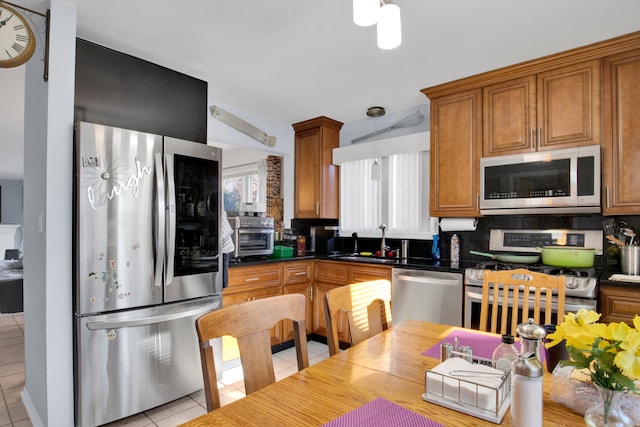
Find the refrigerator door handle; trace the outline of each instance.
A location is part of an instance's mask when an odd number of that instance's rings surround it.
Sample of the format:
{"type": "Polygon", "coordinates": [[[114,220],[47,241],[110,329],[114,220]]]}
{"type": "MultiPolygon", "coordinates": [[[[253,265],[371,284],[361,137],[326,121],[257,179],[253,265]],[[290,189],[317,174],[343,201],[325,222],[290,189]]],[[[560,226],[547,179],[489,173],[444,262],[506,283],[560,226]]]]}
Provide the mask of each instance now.
{"type": "Polygon", "coordinates": [[[173,280],[174,274],[175,241],[176,239],[176,203],[175,188],[174,173],[173,158],[171,154],[165,154],[165,158],[166,170],[165,170],[167,186],[168,209],[167,224],[167,228],[168,232],[167,237],[167,259],[165,286],[170,285],[173,280]]]}
{"type": "Polygon", "coordinates": [[[158,217],[156,233],[156,246],[155,269],[154,282],[155,286],[162,286],[163,282],[162,273],[164,265],[165,245],[165,230],[166,212],[164,176],[163,172],[162,158],[160,153],[156,153],[155,158],[155,173],[157,188],[157,207],[158,217]]]}
{"type": "Polygon", "coordinates": [[[106,330],[148,325],[171,321],[183,318],[206,313],[213,310],[210,305],[204,307],[200,307],[184,311],[184,312],[164,314],[146,317],[131,319],[126,319],[115,321],[93,322],[88,322],[86,325],[89,330],[106,330]]]}

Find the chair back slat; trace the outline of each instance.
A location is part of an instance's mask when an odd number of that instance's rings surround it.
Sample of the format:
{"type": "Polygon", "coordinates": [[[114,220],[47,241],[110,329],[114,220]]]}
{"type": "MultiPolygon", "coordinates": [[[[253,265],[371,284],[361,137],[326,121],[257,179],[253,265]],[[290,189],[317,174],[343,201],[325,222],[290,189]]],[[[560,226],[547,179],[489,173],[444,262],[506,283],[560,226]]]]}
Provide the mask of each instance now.
{"type": "Polygon", "coordinates": [[[565,276],[554,276],[522,269],[493,271],[485,271],[483,275],[483,286],[479,330],[503,334],[508,333],[515,334],[517,323],[526,323],[529,318],[533,318],[536,324],[540,324],[541,318],[541,313],[544,313],[544,324],[552,324],[552,315],[554,311],[554,292],[556,301],[557,321],[561,322],[564,316],[565,298],[565,276]],[[531,298],[534,304],[529,303],[531,298]]]}

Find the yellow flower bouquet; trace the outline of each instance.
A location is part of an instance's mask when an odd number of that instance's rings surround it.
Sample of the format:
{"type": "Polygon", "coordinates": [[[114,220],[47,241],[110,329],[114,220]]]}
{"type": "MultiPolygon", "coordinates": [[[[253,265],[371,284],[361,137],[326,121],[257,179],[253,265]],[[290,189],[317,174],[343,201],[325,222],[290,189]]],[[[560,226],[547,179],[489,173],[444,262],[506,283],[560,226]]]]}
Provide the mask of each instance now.
{"type": "Polygon", "coordinates": [[[640,380],[640,315],[636,315],[633,321],[633,328],[623,322],[599,323],[600,314],[594,311],[581,309],[576,313],[569,313],[565,315],[563,323],[557,326],[555,332],[548,335],[547,349],[565,340],[571,360],[560,362],[561,366],[573,366],[578,369],[588,369],[593,383],[605,389],[620,391],[638,391],[638,386],[633,380],[640,380]]]}

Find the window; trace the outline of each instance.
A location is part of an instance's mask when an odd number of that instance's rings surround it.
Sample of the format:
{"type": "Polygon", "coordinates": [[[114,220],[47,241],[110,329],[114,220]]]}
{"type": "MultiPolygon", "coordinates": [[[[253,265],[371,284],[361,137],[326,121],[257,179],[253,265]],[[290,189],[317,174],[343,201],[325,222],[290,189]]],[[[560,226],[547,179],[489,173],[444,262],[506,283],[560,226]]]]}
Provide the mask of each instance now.
{"type": "Polygon", "coordinates": [[[378,141],[378,147],[371,147],[367,152],[362,146],[356,151],[349,147],[344,147],[345,151],[337,153],[342,147],[334,152],[334,162],[340,163],[340,195],[341,199],[340,224],[341,231],[347,235],[355,231],[364,236],[376,236],[380,235],[379,224],[386,224],[388,237],[405,238],[431,238],[429,210],[429,164],[428,139],[423,132],[419,141],[378,141]]]}
{"type": "Polygon", "coordinates": [[[264,203],[266,199],[266,166],[264,161],[260,161],[255,163],[228,168],[223,169],[223,183],[224,209],[228,212],[238,212],[243,210],[243,203],[264,203]]]}

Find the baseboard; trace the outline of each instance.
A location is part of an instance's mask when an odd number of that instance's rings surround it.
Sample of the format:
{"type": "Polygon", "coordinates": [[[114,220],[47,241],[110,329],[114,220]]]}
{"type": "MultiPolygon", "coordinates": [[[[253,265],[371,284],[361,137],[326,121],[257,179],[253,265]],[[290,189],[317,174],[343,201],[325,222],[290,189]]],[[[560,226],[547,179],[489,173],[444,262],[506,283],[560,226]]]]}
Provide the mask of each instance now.
{"type": "Polygon", "coordinates": [[[40,418],[38,413],[29,394],[25,387],[20,395],[24,406],[31,422],[34,427],[44,427],[44,423],[40,418]]]}

